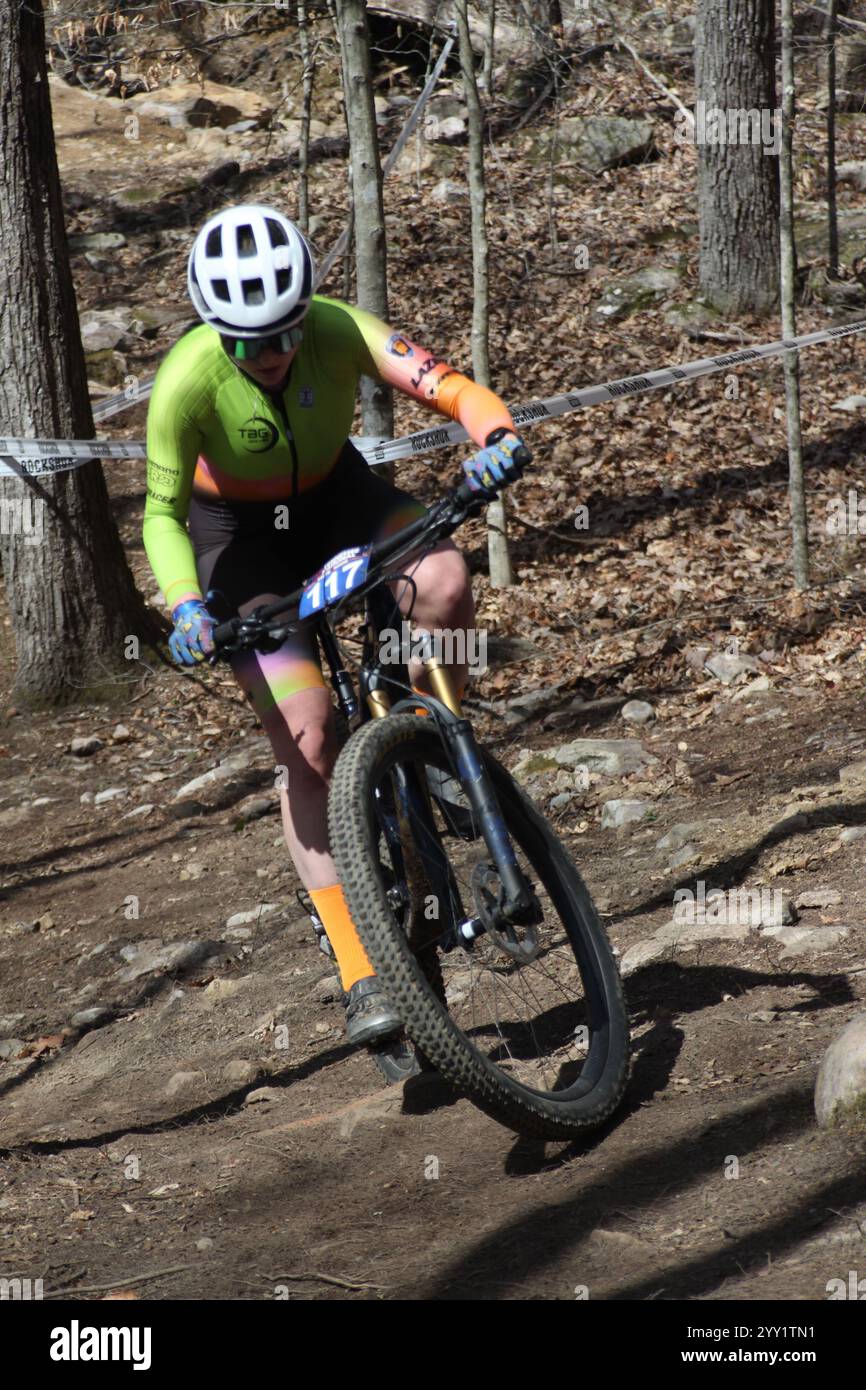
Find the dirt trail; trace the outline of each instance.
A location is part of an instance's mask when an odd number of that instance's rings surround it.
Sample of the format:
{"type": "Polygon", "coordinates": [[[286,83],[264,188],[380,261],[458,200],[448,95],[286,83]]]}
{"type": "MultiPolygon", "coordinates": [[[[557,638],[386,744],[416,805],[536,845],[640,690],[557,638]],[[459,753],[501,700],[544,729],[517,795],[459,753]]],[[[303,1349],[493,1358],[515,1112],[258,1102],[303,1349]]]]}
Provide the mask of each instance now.
{"type": "MultiPolygon", "coordinates": [[[[839,780],[839,770],[862,757],[866,734],[859,700],[832,703],[773,692],[774,719],[690,733],[673,718],[642,737],[663,766],[686,740],[694,776],[643,829],[579,831],[578,811],[564,814],[559,825],[607,913],[612,938],[622,953],[670,919],[673,889],[700,877],[732,886],[763,881],[791,895],[830,884],[839,904],[800,913],[809,930],[844,923],[849,933],[820,954],[782,961],[779,943],[759,932],[677,948],[626,979],[636,1063],[625,1107],[603,1133],[569,1149],[519,1140],[429,1079],[384,1090],[367,1057],[344,1046],[340,1005],[327,1001],[329,970],[292,898],[293,880],[269,813],[236,830],[250,801],[250,782],[226,785],[205,806],[174,795],[193,770],[179,730],[161,746],[177,766],[162,780],[133,787],[148,721],[129,716],[131,740],[77,760],[50,747],[100,722],[8,719],[2,802],[5,890],[0,907],[3,1030],[31,1043],[32,1055],[0,1062],[0,1127],[4,1152],[0,1224],[4,1266],[44,1278],[46,1291],[154,1275],[135,1287],[141,1298],[408,1298],[569,1299],[585,1284],[592,1298],[818,1298],[863,1257],[863,1135],[816,1129],[810,1099],[820,1056],[866,995],[866,914],[860,841],[839,842],[842,827],[866,824],[866,783],[839,780]],[[674,821],[709,827],[700,862],[671,875],[655,843],[674,821]],[[81,791],[110,781],[130,784],[127,799],[82,807],[81,791]],[[225,928],[229,914],[266,901],[277,909],[241,931],[225,928]],[[195,945],[149,970],[144,952],[179,942],[195,945]],[[100,1006],[107,1020],[62,1033],[74,1013],[100,1006]],[[145,793],[155,809],[141,818],[121,818],[145,793]],[[197,860],[201,877],[180,879],[197,860]],[[131,893],[140,916],[126,917],[131,893]]],[[[260,743],[247,735],[253,766],[264,761],[260,743]]],[[[500,740],[499,755],[512,764],[517,748],[500,740]]]]}

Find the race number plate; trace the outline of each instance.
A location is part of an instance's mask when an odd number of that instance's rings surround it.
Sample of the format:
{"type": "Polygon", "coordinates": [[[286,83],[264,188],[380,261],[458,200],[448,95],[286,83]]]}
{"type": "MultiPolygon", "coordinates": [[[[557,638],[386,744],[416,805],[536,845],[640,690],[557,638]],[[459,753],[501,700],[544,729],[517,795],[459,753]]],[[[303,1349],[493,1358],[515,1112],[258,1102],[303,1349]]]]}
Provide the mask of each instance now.
{"type": "Polygon", "coordinates": [[[304,589],[299,607],[299,618],[306,618],[316,612],[333,605],[363,583],[367,573],[372,546],[348,548],[334,556],[321,568],[304,589]]]}

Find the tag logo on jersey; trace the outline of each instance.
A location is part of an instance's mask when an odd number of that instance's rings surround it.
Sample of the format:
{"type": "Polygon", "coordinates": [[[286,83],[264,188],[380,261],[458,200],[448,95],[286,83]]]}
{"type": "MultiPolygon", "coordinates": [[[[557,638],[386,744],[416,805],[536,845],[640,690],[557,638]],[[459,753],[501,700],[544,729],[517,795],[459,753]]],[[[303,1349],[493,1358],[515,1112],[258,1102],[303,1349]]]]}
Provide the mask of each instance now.
{"type": "Polygon", "coordinates": [[[249,417],[238,430],[244,449],[249,452],[260,453],[270,450],[277,444],[279,437],[278,430],[273,423],[262,417],[249,417]]]}
{"type": "Polygon", "coordinates": [[[405,358],[410,358],[414,356],[413,349],[406,339],[400,335],[395,333],[390,336],[386,344],[386,351],[398,357],[405,358]]]}
{"type": "Polygon", "coordinates": [[[300,406],[308,409],[314,405],[314,392],[312,386],[305,385],[300,388],[298,397],[300,406]]]}

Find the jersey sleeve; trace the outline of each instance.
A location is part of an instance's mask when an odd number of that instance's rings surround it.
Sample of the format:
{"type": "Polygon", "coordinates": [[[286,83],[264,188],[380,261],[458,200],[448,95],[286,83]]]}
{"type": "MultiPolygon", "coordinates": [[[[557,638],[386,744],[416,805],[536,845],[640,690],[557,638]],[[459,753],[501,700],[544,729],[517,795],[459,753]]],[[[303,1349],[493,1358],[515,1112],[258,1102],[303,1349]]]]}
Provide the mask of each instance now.
{"type": "Polygon", "coordinates": [[[174,367],[170,354],[157,375],[149,406],[147,428],[147,490],[143,528],[143,541],[149,562],[170,610],[186,598],[201,597],[193,549],[186,527],[186,521],[196,463],[202,444],[202,432],[184,409],[187,393],[183,376],[174,367]]]}
{"type": "Polygon", "coordinates": [[[426,348],[413,342],[370,313],[352,306],[344,306],[351,316],[363,362],[362,370],[462,425],[477,446],[484,446],[491,432],[499,428],[514,430],[514,423],[506,406],[494,392],[472,380],[426,348]]]}

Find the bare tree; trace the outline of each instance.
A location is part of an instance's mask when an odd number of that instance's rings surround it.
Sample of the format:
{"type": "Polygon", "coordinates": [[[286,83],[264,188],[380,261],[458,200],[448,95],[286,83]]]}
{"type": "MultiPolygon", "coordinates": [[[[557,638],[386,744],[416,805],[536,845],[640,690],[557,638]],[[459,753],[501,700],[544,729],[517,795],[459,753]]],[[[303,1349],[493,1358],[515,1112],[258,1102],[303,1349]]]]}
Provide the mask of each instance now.
{"type": "MultiPolygon", "coordinates": [[[[346,118],[350,144],[355,232],[355,255],[358,304],[383,319],[388,320],[387,267],[386,240],[382,187],[382,178],[373,95],[370,43],[364,0],[336,0],[342,56],[346,118]]],[[[361,390],[362,423],[365,434],[382,438],[393,436],[393,403],[390,388],[364,377],[361,390]]]]}
{"type": "Polygon", "coordinates": [[[696,15],[695,54],[696,99],[705,119],[697,121],[698,167],[698,198],[700,233],[699,275],[701,291],[711,303],[730,314],[771,312],[778,302],[778,161],[769,153],[765,138],[775,109],[774,0],[699,0],[696,15]]]}
{"type": "MultiPolygon", "coordinates": [[[[792,141],[795,94],[793,60],[793,0],[781,0],[782,102],[782,135],[780,155],[781,237],[781,298],[783,339],[796,336],[795,306],[796,252],[794,237],[794,207],[792,141]]],[[[794,583],[798,589],[807,588],[809,580],[807,529],[802,453],[799,380],[799,353],[791,352],[784,355],[784,366],[789,465],[789,496],[792,526],[794,583]]]]}
{"type": "MultiPolygon", "coordinates": [[[[0,426],[9,437],[88,438],[93,434],[85,365],[67,249],[47,78],[42,0],[0,0],[0,168],[0,279],[5,287],[0,299],[0,426]]],[[[21,704],[50,706],[119,694],[121,678],[130,676],[128,637],[153,633],[151,622],[134,585],[111,513],[102,467],[94,460],[77,469],[31,479],[12,479],[1,485],[5,517],[22,517],[22,526],[0,526],[0,550],[17,653],[16,698],[21,704]],[[24,508],[31,519],[42,518],[41,536],[34,527],[23,533],[24,508]]]]}
{"type": "Polygon", "coordinates": [[[827,90],[827,105],[826,124],[827,134],[826,179],[828,215],[828,275],[832,278],[839,278],[839,247],[836,190],[836,39],[838,30],[837,19],[837,0],[829,0],[825,20],[824,36],[827,47],[826,68],[827,90]]]}
{"type": "MultiPolygon", "coordinates": [[[[486,223],[486,198],[484,156],[484,122],[475,73],[475,60],[471,42],[466,0],[455,0],[455,5],[464,93],[467,110],[469,150],[468,161],[472,239],[473,297],[471,344],[474,377],[482,385],[490,387],[489,340],[489,256],[486,223]]],[[[487,508],[489,574],[492,585],[505,588],[513,582],[508,546],[504,500],[500,497],[487,508]]]]}
{"type": "Polygon", "coordinates": [[[298,152],[298,224],[306,235],[309,225],[309,187],[308,170],[310,127],[315,70],[315,65],[311,44],[306,0],[298,0],[297,13],[299,39],[303,70],[302,85],[302,100],[298,152]]]}

